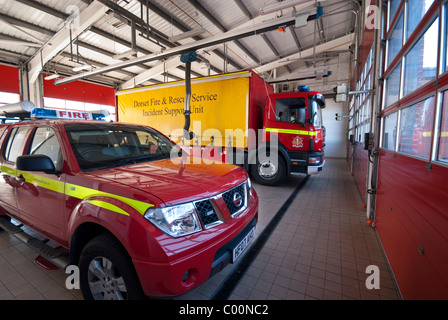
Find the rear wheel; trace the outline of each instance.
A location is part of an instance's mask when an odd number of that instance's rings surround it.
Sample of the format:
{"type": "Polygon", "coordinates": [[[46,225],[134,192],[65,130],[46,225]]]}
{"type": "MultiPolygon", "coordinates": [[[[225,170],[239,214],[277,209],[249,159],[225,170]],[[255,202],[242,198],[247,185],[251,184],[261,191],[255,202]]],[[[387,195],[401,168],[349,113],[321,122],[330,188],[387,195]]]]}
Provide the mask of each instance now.
{"type": "Polygon", "coordinates": [[[112,236],[108,234],[103,234],[90,241],[82,251],[79,266],[81,279],[81,288],[84,298],[88,300],[132,300],[145,298],[133,266],[129,257],[119,242],[112,236]]]}

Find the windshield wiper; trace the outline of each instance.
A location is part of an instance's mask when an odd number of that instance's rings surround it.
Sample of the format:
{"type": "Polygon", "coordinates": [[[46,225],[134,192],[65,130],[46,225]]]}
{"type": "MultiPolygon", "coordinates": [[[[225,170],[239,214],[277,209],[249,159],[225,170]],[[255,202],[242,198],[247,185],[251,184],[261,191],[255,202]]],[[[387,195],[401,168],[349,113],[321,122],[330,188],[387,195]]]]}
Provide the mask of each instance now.
{"type": "Polygon", "coordinates": [[[170,157],[170,154],[154,154],[152,155],[146,155],[137,157],[133,157],[121,159],[118,161],[112,164],[111,167],[117,167],[125,165],[134,164],[147,161],[153,161],[158,160],[165,159],[170,157]]]}

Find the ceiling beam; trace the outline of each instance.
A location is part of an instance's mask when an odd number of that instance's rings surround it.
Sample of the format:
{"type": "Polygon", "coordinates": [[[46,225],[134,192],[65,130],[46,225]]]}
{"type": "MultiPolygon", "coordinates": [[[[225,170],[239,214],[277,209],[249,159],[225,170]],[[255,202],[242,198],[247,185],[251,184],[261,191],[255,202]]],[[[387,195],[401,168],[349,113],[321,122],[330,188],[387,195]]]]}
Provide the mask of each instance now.
{"type": "MultiPolygon", "coordinates": [[[[266,21],[248,28],[240,28],[229,31],[219,35],[193,42],[173,48],[169,49],[157,54],[153,54],[131,59],[127,61],[78,75],[56,81],[55,84],[61,84],[87,78],[93,75],[104,73],[142,63],[166,58],[184,53],[189,51],[193,51],[241,38],[256,35],[273,30],[278,29],[281,25],[286,27],[295,23],[295,17],[291,16],[286,16],[277,19],[266,21]]],[[[309,20],[313,20],[317,17],[314,15],[310,15],[309,20]]]]}
{"type": "Polygon", "coordinates": [[[352,45],[355,38],[355,33],[350,34],[346,35],[316,46],[316,47],[309,48],[290,55],[284,57],[284,60],[277,60],[258,67],[254,68],[254,71],[260,74],[295,62],[304,58],[313,56],[315,54],[320,54],[324,52],[335,50],[340,50],[349,49],[350,45],[352,45]]]}
{"type": "Polygon", "coordinates": [[[81,34],[88,28],[105,15],[109,8],[97,1],[93,1],[89,6],[79,13],[79,15],[73,20],[74,26],[72,29],[64,27],[59,31],[48,41],[43,45],[29,61],[29,79],[30,83],[34,83],[37,79],[45,64],[57,55],[61,51],[70,44],[71,39],[74,39],[81,34]]]}

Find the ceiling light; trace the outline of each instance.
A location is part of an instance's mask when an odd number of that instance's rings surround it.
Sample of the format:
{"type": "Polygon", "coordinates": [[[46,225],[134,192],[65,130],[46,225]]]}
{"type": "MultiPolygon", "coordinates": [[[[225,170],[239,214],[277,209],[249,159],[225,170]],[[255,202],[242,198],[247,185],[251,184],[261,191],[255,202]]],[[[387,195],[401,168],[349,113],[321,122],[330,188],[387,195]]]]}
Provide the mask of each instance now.
{"type": "Polygon", "coordinates": [[[203,28],[199,28],[201,29],[194,29],[190,31],[186,32],[183,33],[178,35],[172,36],[168,38],[170,42],[176,42],[180,40],[192,37],[197,36],[205,32],[206,30],[203,28]]]}
{"type": "MultiPolygon", "coordinates": [[[[300,0],[284,0],[277,3],[266,6],[260,9],[260,15],[265,15],[269,13],[276,12],[281,10],[290,8],[294,7],[298,5],[302,5],[301,8],[302,9],[309,6],[313,6],[315,5],[315,1],[300,0]]],[[[327,0],[319,0],[319,2],[325,1],[327,0]]]]}
{"type": "Polygon", "coordinates": [[[305,2],[304,0],[285,0],[271,5],[269,5],[260,9],[260,15],[263,15],[274,12],[289,8],[305,2]]]}
{"type": "Polygon", "coordinates": [[[112,57],[112,58],[116,60],[120,60],[125,58],[129,58],[137,54],[137,51],[133,49],[132,49],[130,50],[129,50],[120,54],[117,54],[112,57]]]}
{"type": "Polygon", "coordinates": [[[75,72],[77,72],[90,69],[93,66],[86,64],[82,65],[72,68],[74,69],[71,69],[75,72]]]}
{"type": "Polygon", "coordinates": [[[44,76],[44,80],[52,80],[58,78],[59,78],[60,75],[56,72],[57,73],[55,73],[51,75],[47,75],[45,78],[44,76]]]}

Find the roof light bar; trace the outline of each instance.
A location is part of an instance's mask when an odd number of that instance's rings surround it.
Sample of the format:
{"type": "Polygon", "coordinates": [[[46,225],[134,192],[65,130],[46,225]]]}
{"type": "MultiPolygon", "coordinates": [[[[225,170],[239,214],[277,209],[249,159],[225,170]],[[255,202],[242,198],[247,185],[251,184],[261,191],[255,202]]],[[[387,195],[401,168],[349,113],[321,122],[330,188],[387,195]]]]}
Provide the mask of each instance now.
{"type": "Polygon", "coordinates": [[[77,111],[71,111],[50,109],[40,108],[35,108],[30,112],[30,117],[36,119],[60,119],[83,120],[95,120],[106,121],[111,116],[107,110],[102,110],[101,113],[97,113],[77,111]]]}
{"type": "Polygon", "coordinates": [[[301,85],[297,87],[297,90],[300,92],[309,92],[310,90],[310,88],[306,85],[301,85]]]}

